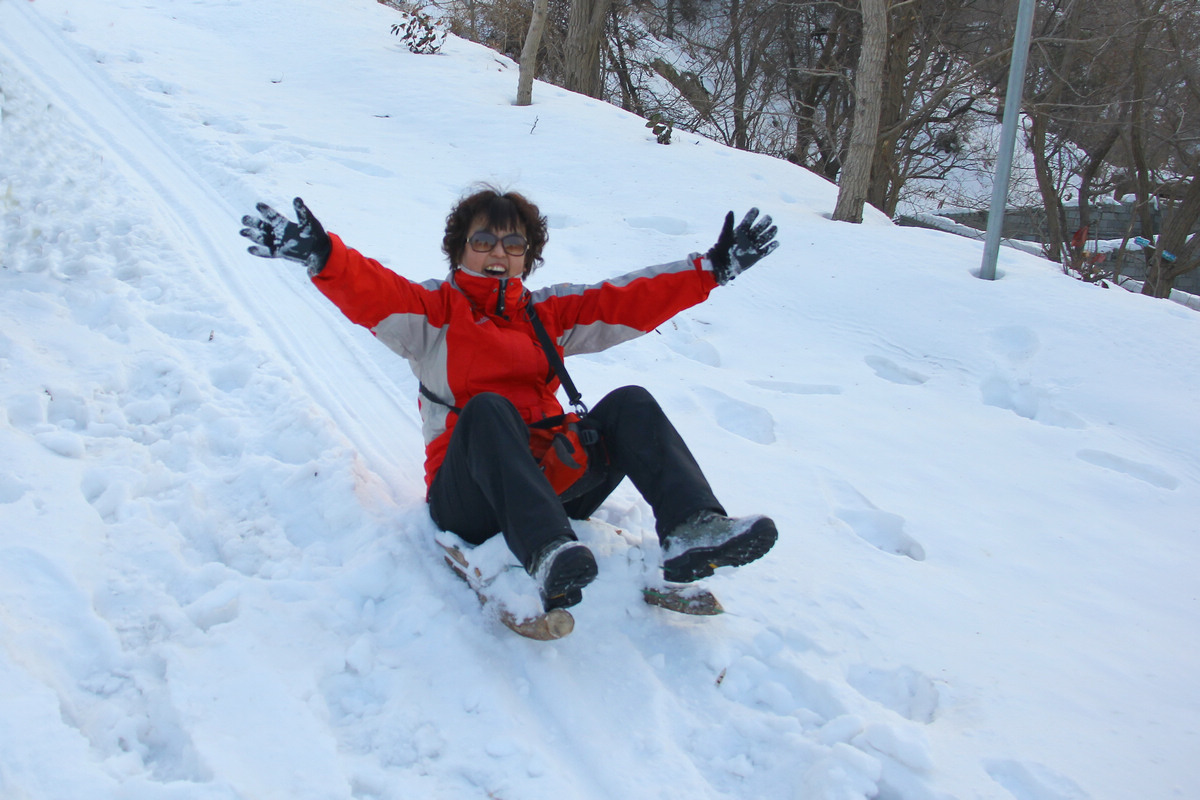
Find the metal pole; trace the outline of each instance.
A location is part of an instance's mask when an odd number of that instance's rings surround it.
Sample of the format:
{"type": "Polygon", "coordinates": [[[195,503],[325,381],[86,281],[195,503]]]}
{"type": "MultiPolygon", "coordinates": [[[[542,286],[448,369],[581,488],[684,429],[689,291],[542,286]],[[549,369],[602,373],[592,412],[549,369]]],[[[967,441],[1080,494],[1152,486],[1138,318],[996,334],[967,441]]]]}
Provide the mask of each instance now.
{"type": "Polygon", "coordinates": [[[1020,0],[1002,126],[1000,148],[994,179],[985,245],[980,277],[987,280],[995,280],[998,254],[1008,196],[1019,116],[1032,29],[1035,0],[1020,0]]]}

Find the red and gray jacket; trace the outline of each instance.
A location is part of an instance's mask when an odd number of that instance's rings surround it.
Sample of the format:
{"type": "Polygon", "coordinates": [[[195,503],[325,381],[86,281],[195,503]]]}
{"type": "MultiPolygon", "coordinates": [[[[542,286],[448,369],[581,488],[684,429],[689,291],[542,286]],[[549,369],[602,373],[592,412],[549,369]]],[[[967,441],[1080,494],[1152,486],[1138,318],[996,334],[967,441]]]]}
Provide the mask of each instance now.
{"type": "Polygon", "coordinates": [[[350,320],[371,330],[380,341],[407,359],[419,382],[442,403],[419,401],[426,449],[426,481],[429,486],[442,462],[457,416],[449,406],[462,407],[479,392],[496,392],[513,402],[527,424],[565,413],[555,394],[559,386],[525,311],[531,303],[562,356],[596,352],[647,333],[681,311],[705,300],[717,284],[708,261],[697,254],[680,261],[649,267],[593,285],[560,284],[529,292],[518,277],[502,280],[457,269],[446,280],[410,281],[345,245],[337,235],[331,235],[332,252],[323,270],[312,281],[350,320]]]}

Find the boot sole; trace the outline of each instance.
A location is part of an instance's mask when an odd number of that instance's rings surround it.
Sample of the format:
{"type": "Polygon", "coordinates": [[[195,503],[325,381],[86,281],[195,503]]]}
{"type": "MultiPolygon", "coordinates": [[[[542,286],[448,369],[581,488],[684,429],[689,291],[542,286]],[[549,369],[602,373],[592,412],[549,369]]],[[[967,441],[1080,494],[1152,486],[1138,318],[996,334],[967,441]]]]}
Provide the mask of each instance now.
{"type": "Polygon", "coordinates": [[[541,593],[544,609],[548,611],[558,608],[567,608],[582,602],[582,588],[594,581],[598,574],[597,562],[591,552],[582,548],[575,548],[565,552],[554,561],[541,593]]]}
{"type": "Polygon", "coordinates": [[[727,566],[742,566],[763,557],[774,545],[778,537],[776,526],[770,518],[764,517],[755,522],[744,532],[718,545],[707,548],[693,548],[664,563],[663,572],[666,581],[680,583],[692,582],[712,575],[717,568],[727,566]]]}

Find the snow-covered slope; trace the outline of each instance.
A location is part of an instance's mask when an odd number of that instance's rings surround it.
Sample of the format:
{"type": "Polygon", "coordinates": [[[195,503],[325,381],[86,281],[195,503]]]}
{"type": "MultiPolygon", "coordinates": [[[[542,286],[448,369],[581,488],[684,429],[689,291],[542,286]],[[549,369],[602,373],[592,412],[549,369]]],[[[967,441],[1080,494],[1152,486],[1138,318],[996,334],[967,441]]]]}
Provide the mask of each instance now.
{"type": "Polygon", "coordinates": [[[509,60],[453,37],[439,56],[410,55],[387,31],[396,13],[370,0],[91,0],[0,0],[0,798],[905,798],[1187,798],[1200,794],[1197,583],[1200,494],[1200,317],[1181,306],[1073,282],[1043,260],[1005,250],[998,282],[976,280],[981,244],[872,217],[861,227],[829,222],[836,189],[798,168],[681,134],[660,147],[637,117],[538,83],[531,108],[512,107],[517,72],[509,60]],[[580,523],[602,564],[569,638],[549,645],[520,639],[502,628],[440,563],[424,501],[415,384],[404,363],[329,307],[295,266],[246,256],[237,220],[260,199],[282,206],[301,194],[330,230],[411,278],[441,277],[440,230],[449,205],[479,179],[526,191],[552,220],[546,267],[533,282],[591,281],[709,247],[726,210],[759,205],[779,221],[781,250],[695,309],[643,339],[571,363],[587,398],[628,382],[648,385],[681,428],[730,511],[774,515],[783,537],[767,559],[709,582],[731,612],[715,620],[680,618],[642,605],[636,585],[658,557],[648,512],[631,487],[622,487],[599,515],[625,533],[580,523]]]}

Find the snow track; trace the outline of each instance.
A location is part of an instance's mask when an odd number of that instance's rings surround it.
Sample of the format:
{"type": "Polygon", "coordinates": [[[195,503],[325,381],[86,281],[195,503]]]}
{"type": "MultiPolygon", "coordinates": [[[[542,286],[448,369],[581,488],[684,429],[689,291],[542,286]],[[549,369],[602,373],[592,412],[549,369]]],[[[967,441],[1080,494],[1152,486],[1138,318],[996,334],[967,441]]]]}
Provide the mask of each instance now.
{"type": "Polygon", "coordinates": [[[420,443],[420,424],[414,411],[415,381],[392,378],[360,345],[339,313],[313,289],[299,266],[287,261],[261,262],[245,253],[245,240],[235,234],[242,215],[253,210],[253,191],[228,181],[218,190],[191,167],[192,157],[174,149],[155,133],[156,125],[124,100],[121,92],[42,19],[29,3],[0,2],[0,41],[15,61],[29,69],[47,98],[69,113],[93,141],[102,145],[132,184],[145,190],[147,203],[178,253],[189,261],[190,271],[225,286],[250,328],[260,330],[316,401],[334,420],[372,467],[392,485],[414,485],[424,474],[412,458],[395,458],[389,452],[411,453],[411,449],[379,447],[381,443],[420,443]]]}

